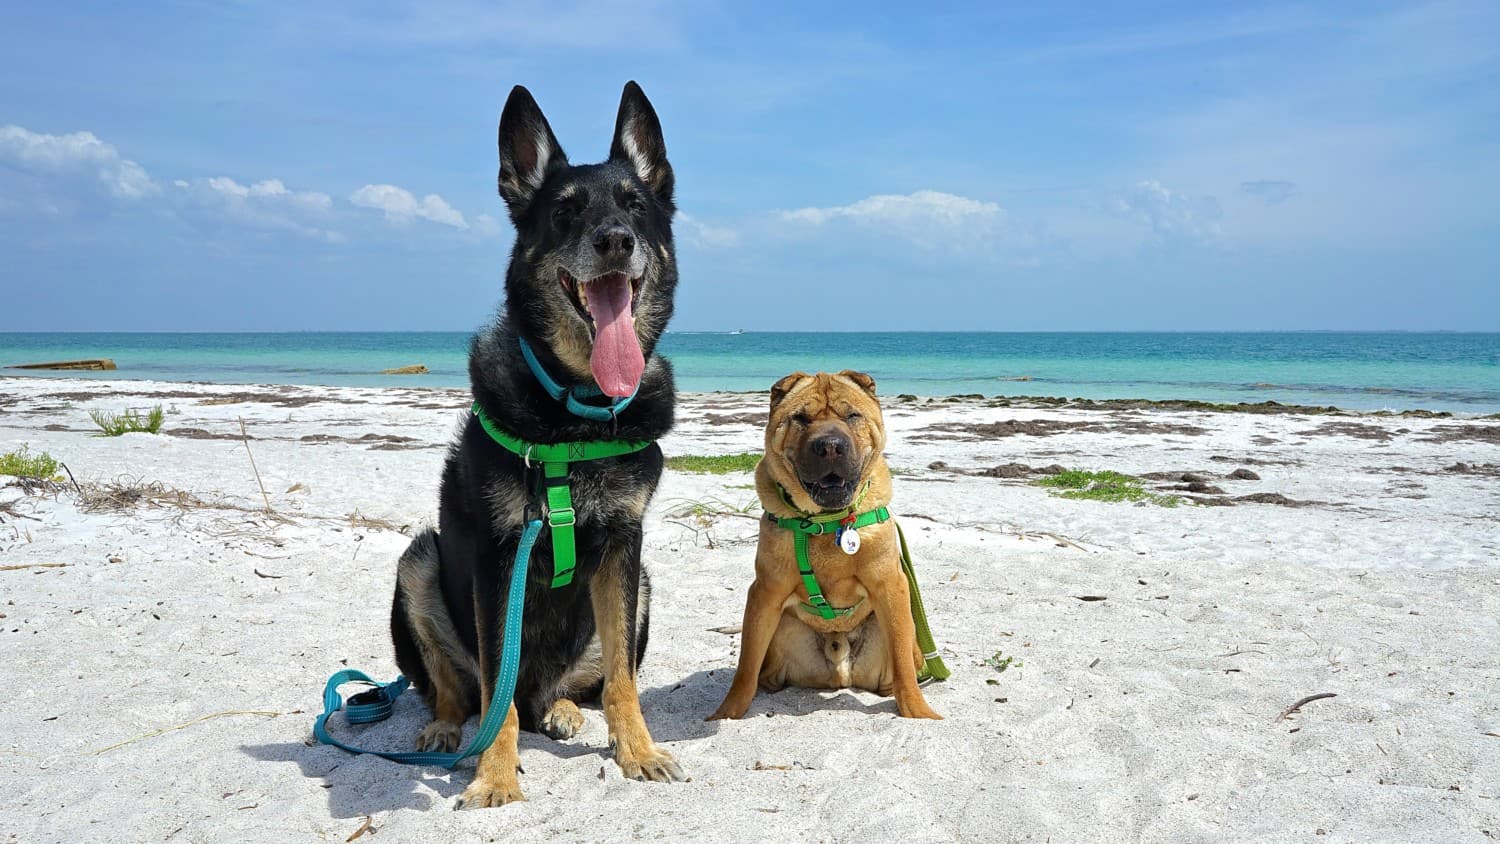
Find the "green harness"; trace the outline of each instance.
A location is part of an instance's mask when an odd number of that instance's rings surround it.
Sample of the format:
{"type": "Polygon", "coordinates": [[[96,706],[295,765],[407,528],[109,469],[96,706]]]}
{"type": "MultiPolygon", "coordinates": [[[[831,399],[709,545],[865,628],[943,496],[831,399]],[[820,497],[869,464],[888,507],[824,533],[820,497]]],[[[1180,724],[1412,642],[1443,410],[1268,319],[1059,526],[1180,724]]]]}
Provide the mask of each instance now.
{"type": "Polygon", "coordinates": [[[651,445],[650,441],[605,440],[568,442],[555,444],[529,443],[498,428],[476,401],[471,408],[484,429],[497,444],[520,457],[529,465],[534,461],[541,463],[546,494],[546,518],[552,541],[554,570],[551,586],[557,588],[571,584],[576,566],[575,513],[573,508],[569,475],[569,464],[625,455],[640,451],[651,445]]]}
{"type": "MultiPolygon", "coordinates": [[[[853,513],[868,489],[868,482],[851,506],[835,512],[785,518],[777,518],[768,513],[766,517],[780,527],[793,532],[796,563],[810,600],[801,604],[802,608],[827,620],[846,617],[863,604],[864,598],[851,607],[835,608],[827,601],[816,578],[808,554],[808,537],[834,533],[837,544],[845,530],[862,528],[892,520],[887,508],[883,506],[858,514],[853,513]]],[[[929,679],[946,680],[951,674],[939,654],[929,626],[907,544],[899,523],[893,522],[899,538],[901,566],[908,583],[911,606],[918,644],[924,655],[924,668],[917,673],[919,681],[929,679]]],[[[782,489],[782,499],[790,506],[791,502],[782,489]]]]}

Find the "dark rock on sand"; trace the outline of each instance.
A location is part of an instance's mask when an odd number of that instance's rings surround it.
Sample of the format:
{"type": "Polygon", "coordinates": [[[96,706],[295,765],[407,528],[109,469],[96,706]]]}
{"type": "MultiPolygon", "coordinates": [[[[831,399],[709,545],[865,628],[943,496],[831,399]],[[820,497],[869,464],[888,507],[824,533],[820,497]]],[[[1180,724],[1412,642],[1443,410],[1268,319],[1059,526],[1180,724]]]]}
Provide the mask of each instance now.
{"type": "Polygon", "coordinates": [[[1260,480],[1260,476],[1256,473],[1250,470],[1243,468],[1238,468],[1228,475],[1229,478],[1239,480],[1260,480]]]}
{"type": "Polygon", "coordinates": [[[1250,457],[1235,457],[1220,455],[1209,456],[1209,460],[1217,462],[1231,462],[1249,465],[1283,465],[1300,466],[1303,462],[1293,459],[1265,459],[1250,457]]]}
{"type": "Polygon", "coordinates": [[[718,426],[727,425],[736,425],[740,424],[763,428],[768,422],[768,413],[747,412],[749,413],[731,414],[707,413],[699,420],[706,424],[718,426]]]}
{"type": "Polygon", "coordinates": [[[1384,442],[1390,441],[1393,437],[1393,432],[1387,428],[1355,422],[1347,422],[1342,421],[1325,423],[1315,428],[1301,433],[1305,436],[1316,436],[1339,435],[1362,439],[1384,442]]]}
{"type": "Polygon", "coordinates": [[[1234,506],[1234,501],[1226,497],[1216,496],[1187,496],[1188,499],[1200,506],[1206,506],[1225,507],[1234,506]]]}
{"type": "Polygon", "coordinates": [[[1116,418],[1091,421],[1035,420],[1010,419],[991,423],[940,423],[929,426],[921,430],[942,435],[921,437],[930,440],[954,439],[981,440],[1003,438],[1021,435],[1037,437],[1046,437],[1074,431],[1090,433],[1118,433],[1142,435],[1176,434],[1193,436],[1205,434],[1207,430],[1199,426],[1144,420],[1116,418]]]}
{"type": "Polygon", "coordinates": [[[1299,507],[1308,506],[1317,502],[1291,499],[1279,493],[1269,492],[1263,492],[1235,497],[1235,501],[1239,502],[1272,504],[1290,507],[1299,507]]]}
{"type": "Polygon", "coordinates": [[[1500,444],[1500,425],[1468,424],[1451,424],[1436,426],[1428,430],[1428,437],[1423,438],[1423,442],[1445,443],[1456,441],[1474,441],[1500,444]]]}
{"type": "Polygon", "coordinates": [[[1022,478],[1034,471],[1026,464],[1013,462],[980,470],[976,474],[984,477],[1005,478],[1022,478]]]}
{"type": "Polygon", "coordinates": [[[185,428],[176,428],[162,431],[167,435],[189,439],[210,440],[228,440],[239,441],[243,439],[259,439],[252,435],[226,431],[214,432],[195,427],[187,427],[185,428]]]}
{"type": "Polygon", "coordinates": [[[1473,464],[1462,462],[1458,462],[1450,466],[1444,467],[1441,471],[1445,473],[1454,474],[1496,476],[1500,476],[1500,464],[1473,464]]]}

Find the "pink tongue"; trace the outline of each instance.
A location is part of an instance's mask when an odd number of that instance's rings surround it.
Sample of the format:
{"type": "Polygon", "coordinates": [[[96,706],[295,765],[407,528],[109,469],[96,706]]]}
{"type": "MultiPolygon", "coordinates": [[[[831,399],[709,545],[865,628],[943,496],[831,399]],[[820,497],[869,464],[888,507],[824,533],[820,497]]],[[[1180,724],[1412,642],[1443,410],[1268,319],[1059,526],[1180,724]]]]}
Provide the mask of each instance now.
{"type": "Polygon", "coordinates": [[[595,322],[596,330],[591,357],[591,369],[596,382],[605,394],[616,397],[629,396],[635,391],[643,375],[645,361],[634,331],[631,306],[631,284],[625,275],[617,273],[593,281],[587,284],[588,309],[595,322]]]}

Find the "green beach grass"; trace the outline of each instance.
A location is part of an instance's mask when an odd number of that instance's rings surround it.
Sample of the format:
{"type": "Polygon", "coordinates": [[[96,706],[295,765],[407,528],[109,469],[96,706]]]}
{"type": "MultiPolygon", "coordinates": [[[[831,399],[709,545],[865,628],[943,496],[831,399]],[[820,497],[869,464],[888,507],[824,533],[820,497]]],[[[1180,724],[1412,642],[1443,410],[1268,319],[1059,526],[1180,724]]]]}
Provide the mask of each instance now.
{"type": "Polygon", "coordinates": [[[101,430],[101,436],[114,437],[133,432],[158,433],[164,421],[164,412],[160,404],[152,407],[144,418],[135,409],[129,409],[119,414],[113,414],[100,410],[90,411],[89,416],[101,430]]]}
{"type": "Polygon", "coordinates": [[[26,479],[43,480],[60,480],[58,473],[59,463],[47,452],[32,453],[28,445],[23,444],[20,448],[4,454],[0,454],[0,475],[8,475],[26,479]]]}
{"type": "Polygon", "coordinates": [[[758,453],[740,453],[727,455],[682,455],[666,458],[667,468],[679,471],[704,474],[722,474],[753,471],[762,456],[758,453]]]}
{"type": "Polygon", "coordinates": [[[1161,495],[1147,491],[1142,486],[1140,480],[1132,476],[1109,470],[1092,471],[1084,470],[1067,470],[1060,473],[1035,480],[1033,484],[1047,488],[1055,495],[1066,499],[1112,502],[1138,502],[1143,501],[1165,507],[1176,507],[1182,500],[1179,496],[1161,495]]]}

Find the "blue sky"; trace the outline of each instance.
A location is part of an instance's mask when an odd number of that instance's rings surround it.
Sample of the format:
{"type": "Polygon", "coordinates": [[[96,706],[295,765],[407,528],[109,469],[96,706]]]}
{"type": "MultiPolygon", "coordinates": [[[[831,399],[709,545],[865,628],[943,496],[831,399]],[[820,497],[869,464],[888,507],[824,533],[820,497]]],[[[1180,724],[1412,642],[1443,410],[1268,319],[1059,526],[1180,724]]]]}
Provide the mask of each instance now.
{"type": "Polygon", "coordinates": [[[13,4],[0,31],[0,330],[464,330],[482,323],[498,301],[511,235],[495,189],[496,121],[511,85],[528,85],[575,163],[605,156],[622,82],[637,78],[657,108],[678,178],[680,290],[675,328],[1049,330],[1500,329],[1500,3],[1478,2],[1275,4],[1127,3],[929,4],[935,14],[914,17],[911,4],[556,3],[436,2],[13,4]]]}

